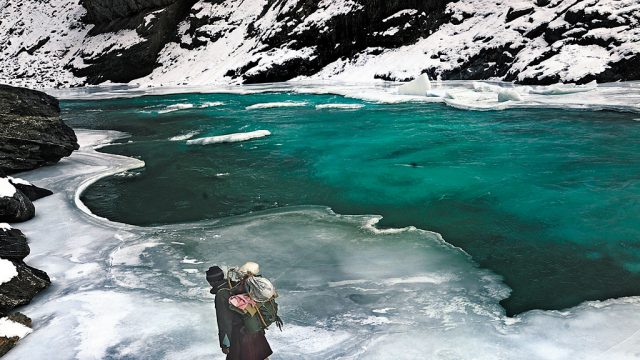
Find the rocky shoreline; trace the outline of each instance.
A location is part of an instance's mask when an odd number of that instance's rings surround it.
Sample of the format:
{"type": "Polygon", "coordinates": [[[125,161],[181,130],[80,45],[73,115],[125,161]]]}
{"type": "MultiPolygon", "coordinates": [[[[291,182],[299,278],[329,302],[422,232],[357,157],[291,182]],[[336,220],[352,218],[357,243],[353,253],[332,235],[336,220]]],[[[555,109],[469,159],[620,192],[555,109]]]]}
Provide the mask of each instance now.
{"type": "Polygon", "coordinates": [[[23,260],[31,253],[25,234],[10,224],[18,223],[30,220],[36,216],[34,201],[53,194],[50,190],[40,188],[24,180],[7,175],[57,163],[63,157],[68,156],[79,147],[75,133],[60,118],[60,108],[56,99],[41,92],[4,85],[0,85],[0,357],[10,350],[19,339],[30,332],[31,320],[25,315],[18,313],[11,313],[18,307],[28,304],[39,293],[48,287],[51,281],[46,272],[27,265],[23,260]]]}

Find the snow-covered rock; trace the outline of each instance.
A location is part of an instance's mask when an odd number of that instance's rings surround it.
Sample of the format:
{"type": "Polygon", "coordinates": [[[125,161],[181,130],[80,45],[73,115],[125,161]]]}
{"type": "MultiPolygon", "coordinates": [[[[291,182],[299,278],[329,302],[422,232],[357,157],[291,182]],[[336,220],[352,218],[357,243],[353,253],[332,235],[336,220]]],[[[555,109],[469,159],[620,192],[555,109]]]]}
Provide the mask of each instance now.
{"type": "Polygon", "coordinates": [[[529,84],[548,84],[560,82],[582,83],[640,79],[640,10],[636,0],[548,0],[535,2],[528,0],[407,1],[371,2],[363,0],[306,1],[232,0],[216,2],[204,0],[142,0],[133,2],[97,0],[56,0],[54,6],[46,2],[8,0],[0,10],[0,55],[4,60],[0,65],[0,82],[45,87],[132,81],[144,85],[166,85],[274,82],[300,77],[352,81],[391,80],[408,80],[424,72],[432,78],[453,79],[497,79],[529,84]]]}

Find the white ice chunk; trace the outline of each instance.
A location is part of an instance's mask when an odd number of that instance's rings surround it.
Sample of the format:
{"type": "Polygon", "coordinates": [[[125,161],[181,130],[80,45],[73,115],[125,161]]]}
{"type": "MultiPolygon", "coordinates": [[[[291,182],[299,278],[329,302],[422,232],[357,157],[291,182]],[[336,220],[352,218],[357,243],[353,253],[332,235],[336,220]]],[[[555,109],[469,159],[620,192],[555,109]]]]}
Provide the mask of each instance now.
{"type": "Polygon", "coordinates": [[[206,102],[198,106],[199,108],[203,108],[216,107],[224,105],[224,102],[217,101],[215,102],[206,102]]]}
{"type": "Polygon", "coordinates": [[[16,276],[19,275],[15,266],[11,261],[3,259],[0,259],[0,284],[2,284],[8,282],[16,276]]]}
{"type": "Polygon", "coordinates": [[[7,231],[7,230],[11,230],[13,228],[7,223],[0,223],[0,230],[7,231]]]}
{"type": "Polygon", "coordinates": [[[210,137],[200,138],[186,141],[188,145],[203,145],[223,143],[239,142],[259,138],[266,137],[272,134],[267,130],[257,130],[257,131],[242,133],[236,133],[216,136],[210,137]]]}
{"type": "Polygon", "coordinates": [[[285,107],[303,107],[307,105],[307,102],[300,102],[289,101],[285,102],[278,102],[260,103],[252,105],[246,107],[246,110],[265,109],[285,107]]]}
{"type": "Polygon", "coordinates": [[[349,109],[353,110],[362,108],[365,106],[362,104],[344,104],[337,103],[333,104],[324,104],[316,105],[315,108],[319,110],[324,109],[342,109],[349,110],[349,109]]]}
{"type": "Polygon", "coordinates": [[[162,110],[158,111],[159,114],[167,113],[176,111],[180,110],[189,109],[194,107],[194,105],[189,103],[180,103],[178,104],[173,104],[166,107],[162,110]]]}
{"type": "Polygon", "coordinates": [[[32,332],[32,329],[22,324],[12,321],[7,318],[0,318],[0,337],[5,337],[9,338],[17,336],[17,337],[22,338],[32,332]]]}
{"type": "Polygon", "coordinates": [[[188,140],[197,135],[201,132],[199,131],[192,131],[187,133],[175,136],[172,137],[167,140],[171,141],[183,141],[188,140]]]}
{"type": "Polygon", "coordinates": [[[16,190],[14,186],[10,183],[8,178],[0,178],[0,197],[11,197],[15,194],[16,190]]]}
{"type": "Polygon", "coordinates": [[[427,91],[431,90],[431,84],[429,78],[426,74],[421,74],[415,79],[403,85],[398,88],[398,94],[403,95],[411,95],[422,96],[426,95],[427,91]]]}
{"type": "Polygon", "coordinates": [[[498,93],[498,102],[515,101],[521,101],[523,100],[521,95],[514,89],[501,89],[498,93]]]}

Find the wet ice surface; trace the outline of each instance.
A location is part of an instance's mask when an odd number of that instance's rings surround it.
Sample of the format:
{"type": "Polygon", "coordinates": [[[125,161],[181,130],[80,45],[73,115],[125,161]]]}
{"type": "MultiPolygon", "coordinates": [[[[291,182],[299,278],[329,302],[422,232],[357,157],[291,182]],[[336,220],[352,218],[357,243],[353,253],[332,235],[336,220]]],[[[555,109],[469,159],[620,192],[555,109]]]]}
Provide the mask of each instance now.
{"type": "Polygon", "coordinates": [[[476,266],[464,252],[445,243],[437,234],[414,229],[376,231],[370,226],[376,222],[376,217],[337,215],[321,207],[299,207],[214,221],[146,228],[113,223],[86,214],[76,206],[77,191],[98,177],[144,165],[139,160],[94,152],[86,146],[120,136],[114,132],[78,132],[83,148],[58,165],[27,173],[26,179],[54,191],[54,195],[38,201],[38,217],[19,226],[30,239],[31,253],[29,263],[50,273],[53,285],[22,311],[34,319],[34,331],[5,357],[9,359],[222,359],[217,342],[213,303],[203,272],[210,264],[235,265],[251,259],[260,262],[263,273],[278,286],[285,331],[269,330],[267,335],[276,353],[271,359],[628,359],[640,356],[640,297],[587,303],[565,311],[533,311],[508,319],[497,302],[510,292],[497,276],[476,266]]]}

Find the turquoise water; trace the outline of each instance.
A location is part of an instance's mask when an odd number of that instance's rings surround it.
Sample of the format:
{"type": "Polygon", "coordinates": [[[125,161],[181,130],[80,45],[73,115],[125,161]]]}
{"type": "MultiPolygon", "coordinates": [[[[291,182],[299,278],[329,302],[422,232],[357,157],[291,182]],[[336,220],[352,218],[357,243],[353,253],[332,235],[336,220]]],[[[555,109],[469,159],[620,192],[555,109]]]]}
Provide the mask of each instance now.
{"type": "Polygon", "coordinates": [[[466,250],[480,265],[501,275],[514,292],[502,304],[510,315],[531,309],[561,309],[589,300],[640,294],[640,123],[632,120],[638,116],[624,113],[547,110],[517,110],[478,112],[458,110],[435,104],[375,104],[329,95],[269,94],[244,95],[212,94],[177,95],[89,101],[63,101],[63,118],[74,127],[127,131],[133,137],[102,151],[143,158],[146,168],[105,179],[92,186],[82,199],[94,212],[112,220],[140,225],[157,225],[215,218],[292,205],[325,205],[342,214],[383,214],[382,227],[414,226],[439,232],[449,242],[466,250]],[[196,130],[195,138],[262,129],[272,131],[269,137],[234,144],[190,145],[167,139],[196,130]],[[248,105],[280,101],[308,102],[304,107],[246,110],[248,105]],[[364,104],[360,110],[316,109],[315,105],[331,103],[364,104]],[[160,114],[167,106],[180,103],[194,104],[194,108],[160,114]],[[224,105],[199,108],[202,103],[221,101],[224,105]]]}

